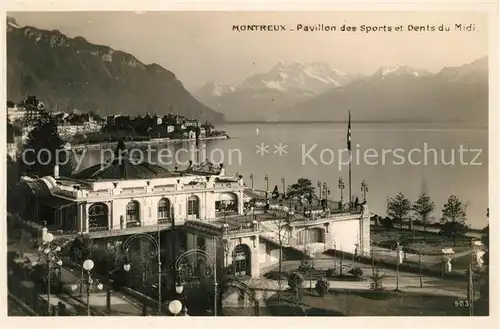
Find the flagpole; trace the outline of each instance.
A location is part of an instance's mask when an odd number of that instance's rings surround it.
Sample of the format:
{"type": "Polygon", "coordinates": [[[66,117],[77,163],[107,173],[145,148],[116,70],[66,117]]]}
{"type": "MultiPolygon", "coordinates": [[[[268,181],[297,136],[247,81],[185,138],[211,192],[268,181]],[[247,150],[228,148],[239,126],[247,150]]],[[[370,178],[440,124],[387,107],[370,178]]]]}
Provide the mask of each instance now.
{"type": "Polygon", "coordinates": [[[347,143],[349,154],[349,204],[349,209],[352,210],[352,179],[351,164],[352,160],[351,141],[352,137],[351,128],[351,119],[350,110],[349,113],[348,124],[347,143]]]}

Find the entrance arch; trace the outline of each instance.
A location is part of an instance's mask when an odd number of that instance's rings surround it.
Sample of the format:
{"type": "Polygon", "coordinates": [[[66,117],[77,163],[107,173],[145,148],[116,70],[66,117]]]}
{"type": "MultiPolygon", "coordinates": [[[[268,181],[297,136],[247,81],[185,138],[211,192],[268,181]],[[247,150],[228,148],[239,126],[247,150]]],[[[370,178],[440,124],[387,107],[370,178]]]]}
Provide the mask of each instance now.
{"type": "Polygon", "coordinates": [[[102,203],[95,203],[90,206],[89,211],[89,231],[103,230],[107,230],[109,225],[108,224],[108,208],[106,204],[102,203]]]}
{"type": "MultiPolygon", "coordinates": [[[[238,306],[234,309],[238,309],[237,314],[232,314],[238,316],[258,316],[260,312],[260,307],[259,302],[257,298],[255,290],[240,280],[236,278],[230,278],[228,277],[222,282],[221,287],[221,293],[220,300],[223,301],[224,299],[224,295],[229,295],[236,292],[238,295],[238,306]]],[[[229,305],[225,305],[222,309],[229,311],[232,307],[229,305]]]]}
{"type": "Polygon", "coordinates": [[[245,244],[239,244],[234,248],[232,256],[233,260],[233,272],[235,277],[242,277],[251,276],[251,250],[249,246],[245,244]]]}

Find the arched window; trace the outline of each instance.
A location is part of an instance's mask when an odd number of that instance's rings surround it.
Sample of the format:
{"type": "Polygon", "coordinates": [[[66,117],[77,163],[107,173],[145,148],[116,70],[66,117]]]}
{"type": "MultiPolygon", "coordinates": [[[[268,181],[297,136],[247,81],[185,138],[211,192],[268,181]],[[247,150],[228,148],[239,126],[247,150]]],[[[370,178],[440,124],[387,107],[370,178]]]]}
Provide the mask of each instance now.
{"type": "Polygon", "coordinates": [[[170,202],[168,199],[164,198],[158,202],[158,220],[161,220],[170,219],[170,215],[171,211],[170,206],[170,202]]]}
{"type": "Polygon", "coordinates": [[[198,197],[194,196],[190,196],[188,199],[188,216],[192,216],[196,218],[199,218],[199,201],[198,197]]]}
{"type": "Polygon", "coordinates": [[[100,203],[95,203],[90,206],[89,211],[89,231],[106,230],[108,229],[108,208],[106,204],[100,203]]]}
{"type": "Polygon", "coordinates": [[[241,245],[237,245],[233,251],[233,267],[234,275],[238,277],[245,276],[251,276],[251,251],[248,245],[244,244],[239,244],[241,245]]]}
{"type": "Polygon", "coordinates": [[[131,201],[127,204],[126,211],[126,215],[127,227],[139,226],[140,222],[139,209],[139,205],[137,201],[131,201]]]}

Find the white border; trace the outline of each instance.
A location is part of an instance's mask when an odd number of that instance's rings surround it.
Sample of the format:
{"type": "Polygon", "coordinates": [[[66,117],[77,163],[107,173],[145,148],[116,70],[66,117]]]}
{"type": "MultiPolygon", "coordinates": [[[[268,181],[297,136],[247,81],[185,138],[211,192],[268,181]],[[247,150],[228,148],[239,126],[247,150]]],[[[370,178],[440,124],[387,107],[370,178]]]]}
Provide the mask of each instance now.
{"type": "MultiPolygon", "coordinates": [[[[490,226],[492,237],[490,241],[492,252],[491,262],[490,275],[492,281],[490,288],[491,301],[489,318],[447,317],[438,318],[428,317],[330,317],[326,318],[312,317],[296,318],[274,317],[220,318],[182,317],[116,317],[110,318],[96,317],[23,318],[7,317],[7,295],[5,290],[0,300],[2,318],[0,326],[10,328],[53,328],[59,326],[70,326],[74,328],[94,326],[152,327],[171,327],[182,326],[197,327],[252,328],[266,326],[300,327],[359,328],[415,326],[413,327],[486,328],[500,328],[498,297],[499,287],[497,278],[499,271],[498,265],[499,201],[498,186],[499,150],[500,144],[498,107],[499,103],[499,48],[498,1],[476,1],[472,0],[435,2],[429,1],[368,1],[347,3],[339,1],[297,1],[293,2],[275,1],[219,2],[203,1],[162,1],[140,0],[109,0],[105,1],[77,0],[70,1],[66,0],[8,0],[6,11],[137,11],[188,10],[200,11],[207,10],[214,11],[218,10],[303,11],[332,10],[341,11],[483,11],[489,14],[490,47],[489,52],[490,83],[489,138],[489,184],[490,226]]],[[[5,62],[5,24],[0,24],[1,56],[2,73],[0,77],[0,85],[5,86],[6,77],[5,62]]],[[[6,220],[4,215],[0,229],[0,252],[6,255],[6,220]]],[[[6,263],[2,261],[0,267],[0,282],[6,287],[6,263]]],[[[6,90],[2,88],[0,95],[0,102],[6,104],[6,90]]],[[[1,175],[5,178],[6,173],[5,162],[0,161],[1,175]]],[[[5,134],[0,134],[0,145],[6,145],[5,134]]],[[[5,201],[6,184],[1,184],[1,193],[5,201]]],[[[0,202],[1,214],[6,214],[5,202],[0,202]]],[[[1,158],[5,159],[5,147],[1,147],[1,158]]],[[[4,128],[6,119],[4,114],[0,119],[4,128]]]]}

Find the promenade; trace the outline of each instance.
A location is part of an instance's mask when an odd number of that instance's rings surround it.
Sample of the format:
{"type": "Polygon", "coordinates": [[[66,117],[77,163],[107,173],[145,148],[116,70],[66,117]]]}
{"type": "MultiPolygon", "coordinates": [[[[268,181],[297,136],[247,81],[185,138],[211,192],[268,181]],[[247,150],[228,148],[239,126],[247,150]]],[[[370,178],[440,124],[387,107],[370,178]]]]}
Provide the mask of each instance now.
{"type": "MultiPolygon", "coordinates": [[[[120,292],[114,291],[111,294],[111,306],[109,310],[107,308],[107,291],[111,288],[104,282],[102,282],[104,286],[103,291],[98,291],[94,286],[91,290],[89,302],[92,315],[109,315],[140,316],[142,313],[142,305],[137,301],[127,296],[120,292]]],[[[55,306],[60,301],[71,307],[76,311],[78,315],[87,315],[87,296],[84,284],[82,291],[84,293],[80,296],[80,286],[75,292],[70,287],[75,284],[81,285],[81,273],[63,265],[61,272],[61,280],[63,284],[62,292],[58,294],[51,294],[51,304],[55,306]]],[[[32,262],[37,260],[39,256],[38,251],[31,248],[25,248],[23,258],[28,259],[32,262]]],[[[19,244],[15,242],[8,243],[8,251],[19,252],[19,244]]],[[[42,299],[46,299],[46,295],[42,295],[42,299]]]]}

